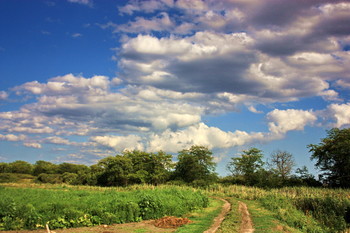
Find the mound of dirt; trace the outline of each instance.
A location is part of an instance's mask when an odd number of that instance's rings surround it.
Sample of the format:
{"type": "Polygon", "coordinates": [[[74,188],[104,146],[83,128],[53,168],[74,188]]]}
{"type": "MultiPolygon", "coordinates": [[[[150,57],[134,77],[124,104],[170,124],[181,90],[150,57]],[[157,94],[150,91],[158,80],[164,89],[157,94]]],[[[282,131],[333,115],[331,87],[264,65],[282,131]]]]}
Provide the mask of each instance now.
{"type": "Polygon", "coordinates": [[[179,218],[172,216],[167,216],[156,220],[155,220],[154,224],[156,227],[163,228],[176,228],[181,226],[193,222],[187,218],[179,218]]]}

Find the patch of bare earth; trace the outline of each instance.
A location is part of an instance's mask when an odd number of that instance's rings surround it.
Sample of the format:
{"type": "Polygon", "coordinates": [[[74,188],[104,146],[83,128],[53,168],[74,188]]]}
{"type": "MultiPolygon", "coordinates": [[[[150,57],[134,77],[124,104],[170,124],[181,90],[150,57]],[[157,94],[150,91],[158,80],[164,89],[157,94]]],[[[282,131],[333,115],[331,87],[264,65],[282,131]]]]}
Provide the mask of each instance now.
{"type": "Polygon", "coordinates": [[[210,228],[206,231],[203,233],[215,233],[217,231],[228,212],[231,210],[231,205],[227,200],[220,198],[216,198],[224,201],[224,204],[223,204],[221,213],[214,219],[214,222],[210,228]]]}
{"type": "Polygon", "coordinates": [[[251,218],[246,204],[242,202],[239,202],[239,210],[242,216],[242,220],[239,233],[253,233],[254,231],[254,230],[251,218]]]}
{"type": "MultiPolygon", "coordinates": [[[[50,233],[128,233],[132,232],[153,233],[173,232],[177,229],[167,228],[169,229],[160,228],[155,226],[155,220],[145,220],[147,221],[129,223],[121,224],[105,225],[90,227],[73,228],[65,229],[55,229],[50,231],[50,233]]],[[[43,229],[44,230],[35,230],[31,231],[27,230],[13,231],[1,231],[1,233],[48,233],[48,231],[43,229]]]]}

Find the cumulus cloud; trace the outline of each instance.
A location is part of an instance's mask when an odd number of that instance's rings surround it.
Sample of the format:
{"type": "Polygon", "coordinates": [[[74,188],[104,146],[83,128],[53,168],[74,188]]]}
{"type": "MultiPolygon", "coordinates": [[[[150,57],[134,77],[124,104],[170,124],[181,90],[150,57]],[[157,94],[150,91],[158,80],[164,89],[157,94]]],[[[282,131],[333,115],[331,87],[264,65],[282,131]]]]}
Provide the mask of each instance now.
{"type": "Polygon", "coordinates": [[[310,125],[311,125],[317,120],[317,116],[311,111],[307,111],[294,109],[281,110],[275,109],[267,114],[267,119],[270,121],[268,125],[269,125],[269,131],[274,135],[283,135],[289,131],[294,130],[303,130],[305,126],[310,125]]]}
{"type": "MultiPolygon", "coordinates": [[[[195,144],[207,146],[211,149],[219,148],[226,149],[255,142],[264,142],[282,138],[290,131],[303,129],[307,126],[315,126],[320,118],[330,120],[335,128],[349,125],[350,105],[341,103],[343,97],[341,92],[350,88],[350,52],[343,48],[350,45],[349,14],[350,5],[347,1],[333,0],[288,1],[278,0],[234,0],[228,1],[206,0],[151,0],[147,1],[133,0],[118,8],[121,17],[126,15],[128,22],[120,24],[110,21],[100,27],[123,35],[120,41],[121,47],[117,49],[114,58],[118,66],[118,77],[112,78],[97,75],[90,77],[68,74],[51,78],[46,82],[31,81],[15,87],[7,91],[0,91],[0,100],[6,100],[14,93],[28,102],[15,111],[0,112],[0,140],[13,141],[24,141],[24,146],[40,149],[43,144],[50,144],[71,147],[81,147],[84,152],[97,155],[93,159],[103,156],[101,150],[118,151],[129,149],[175,152],[195,144]],[[295,109],[274,110],[266,114],[268,131],[264,132],[226,131],[203,122],[204,116],[216,116],[246,107],[250,112],[264,114],[259,106],[300,100],[309,97],[318,97],[327,101],[328,107],[319,111],[295,109]],[[78,142],[71,139],[73,135],[84,139],[89,138],[89,142],[78,142]]],[[[64,159],[71,161],[84,161],[80,153],[73,153],[64,159]]],[[[69,2],[92,6],[92,0],[68,0],[69,2]]],[[[71,35],[79,38],[80,33],[71,35]]]]}
{"type": "Polygon", "coordinates": [[[350,104],[348,103],[346,104],[330,104],[326,110],[325,109],[325,114],[327,118],[330,118],[335,121],[332,125],[332,127],[338,127],[338,128],[350,125],[350,104]]]}
{"type": "Polygon", "coordinates": [[[38,149],[42,148],[42,145],[38,143],[35,143],[31,142],[33,143],[28,142],[23,144],[24,146],[38,149]]]}
{"type": "Polygon", "coordinates": [[[20,135],[8,134],[4,135],[0,134],[0,140],[9,141],[21,141],[26,139],[26,136],[22,134],[20,135]]]}
{"type": "Polygon", "coordinates": [[[106,147],[111,148],[116,151],[131,150],[143,150],[144,148],[142,143],[141,142],[141,137],[134,135],[129,135],[127,136],[99,136],[91,137],[90,140],[97,143],[99,145],[101,145],[106,147]]]}
{"type": "Polygon", "coordinates": [[[176,152],[189,147],[192,145],[201,145],[206,146],[210,149],[215,148],[228,148],[245,144],[251,142],[255,140],[261,140],[265,136],[261,133],[252,133],[250,134],[246,132],[238,130],[234,132],[226,132],[216,127],[209,127],[203,123],[199,123],[199,124],[191,126],[183,130],[174,131],[167,130],[160,134],[154,134],[150,136],[149,146],[148,150],[153,151],[166,150],[164,151],[176,152]]]}

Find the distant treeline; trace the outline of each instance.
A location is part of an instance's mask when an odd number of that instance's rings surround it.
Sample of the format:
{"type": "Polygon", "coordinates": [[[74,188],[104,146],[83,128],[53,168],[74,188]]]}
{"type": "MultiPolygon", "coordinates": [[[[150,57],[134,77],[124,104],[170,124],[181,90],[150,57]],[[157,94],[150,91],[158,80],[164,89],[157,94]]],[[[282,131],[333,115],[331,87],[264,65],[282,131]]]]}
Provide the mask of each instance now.
{"type": "Polygon", "coordinates": [[[32,179],[36,182],[47,183],[64,183],[76,185],[119,186],[124,186],[134,184],[151,184],[155,185],[167,183],[178,184],[189,184],[195,186],[206,186],[214,183],[237,184],[264,187],[299,186],[303,185],[310,186],[317,186],[321,184],[310,174],[309,174],[306,167],[297,169],[297,174],[291,175],[291,169],[294,165],[289,153],[279,151],[274,154],[276,161],[268,166],[262,160],[263,156],[260,150],[253,148],[243,152],[240,157],[232,158],[231,162],[227,165],[228,169],[232,174],[225,177],[219,177],[215,172],[216,165],[212,153],[207,147],[199,146],[192,146],[191,148],[180,151],[177,157],[177,162],[173,162],[173,156],[162,151],[155,153],[146,152],[137,150],[131,151],[126,151],[119,155],[107,157],[102,159],[96,164],[90,166],[67,163],[56,164],[46,161],[41,160],[33,164],[20,160],[9,163],[0,163],[0,182],[17,182],[19,179],[24,180],[32,179]],[[280,163],[286,165],[289,160],[289,167],[281,167],[280,163]]]}

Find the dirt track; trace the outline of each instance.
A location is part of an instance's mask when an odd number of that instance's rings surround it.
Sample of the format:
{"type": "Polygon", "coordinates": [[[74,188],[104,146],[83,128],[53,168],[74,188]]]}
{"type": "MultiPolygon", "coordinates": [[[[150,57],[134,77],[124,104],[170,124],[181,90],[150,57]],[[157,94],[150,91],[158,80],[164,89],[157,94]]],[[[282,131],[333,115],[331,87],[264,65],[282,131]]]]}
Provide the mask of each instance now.
{"type": "Polygon", "coordinates": [[[220,214],[214,219],[214,222],[210,228],[206,231],[203,233],[215,233],[217,231],[225,217],[230,210],[231,209],[231,205],[227,200],[220,198],[216,198],[223,201],[224,201],[224,205],[222,206],[222,210],[220,214]]]}
{"type": "Polygon", "coordinates": [[[254,230],[251,218],[246,204],[242,202],[239,202],[239,211],[240,211],[242,216],[242,220],[240,229],[240,233],[253,233],[254,231],[254,230]]]}

